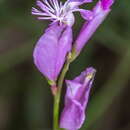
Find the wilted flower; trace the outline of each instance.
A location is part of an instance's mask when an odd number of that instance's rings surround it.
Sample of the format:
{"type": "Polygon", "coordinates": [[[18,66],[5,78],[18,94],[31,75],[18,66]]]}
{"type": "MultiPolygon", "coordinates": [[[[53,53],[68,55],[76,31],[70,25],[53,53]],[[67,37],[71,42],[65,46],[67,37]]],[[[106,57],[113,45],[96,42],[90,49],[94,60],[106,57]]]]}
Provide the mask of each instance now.
{"type": "Polygon", "coordinates": [[[80,32],[78,37],[77,38],[75,42],[75,45],[74,45],[77,55],[78,55],[84,46],[92,36],[93,34],[96,30],[106,17],[109,13],[111,10],[110,8],[114,1],[115,0],[99,0],[99,1],[93,9],[92,11],[93,15],[93,18],[89,21],[85,22],[85,23],[82,28],[80,32]]]}
{"type": "Polygon", "coordinates": [[[65,97],[65,106],[61,115],[60,124],[60,126],[61,128],[65,128],[67,130],[78,130],[82,125],[85,119],[85,111],[88,101],[90,90],[91,89],[94,78],[96,71],[94,68],[90,67],[91,68],[88,68],[77,77],[73,80],[69,80],[65,82],[67,82],[67,91],[65,97]]]}

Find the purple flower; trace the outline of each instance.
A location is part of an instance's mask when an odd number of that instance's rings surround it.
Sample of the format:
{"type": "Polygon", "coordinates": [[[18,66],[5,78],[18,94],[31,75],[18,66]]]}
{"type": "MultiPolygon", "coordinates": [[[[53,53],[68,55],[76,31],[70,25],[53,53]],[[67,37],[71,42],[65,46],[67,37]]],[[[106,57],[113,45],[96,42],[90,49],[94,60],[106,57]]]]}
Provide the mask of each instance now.
{"type": "Polygon", "coordinates": [[[43,20],[48,20],[52,21],[51,25],[50,26],[41,37],[37,43],[33,53],[34,59],[35,64],[39,70],[45,77],[51,81],[50,83],[55,83],[52,81],[56,81],[59,74],[64,64],[67,53],[71,51],[72,37],[72,29],[71,27],[74,23],[74,17],[73,12],[79,11],[84,19],[89,20],[92,18],[92,14],[91,11],[86,10],[78,8],[80,4],[92,2],[92,0],[68,0],[63,4],[57,0],[45,0],[43,1],[37,0],[36,3],[39,8],[40,9],[32,8],[32,14],[38,16],[38,19],[43,20]]]}
{"type": "Polygon", "coordinates": [[[77,55],[78,55],[84,46],[92,36],[93,34],[96,30],[106,17],[109,13],[111,9],[110,8],[114,1],[115,0],[99,0],[99,1],[94,8],[93,7],[92,13],[93,18],[90,18],[92,19],[86,22],[85,23],[82,28],[80,32],[78,37],[77,38],[75,42],[75,45],[74,45],[77,55]]]}
{"type": "Polygon", "coordinates": [[[79,5],[83,5],[81,4],[92,2],[92,0],[68,0],[63,4],[64,3],[57,1],[59,0],[42,0],[44,1],[37,0],[37,6],[41,9],[32,8],[32,13],[33,15],[37,15],[38,17],[38,19],[43,20],[49,20],[53,22],[53,23],[58,22],[61,24],[67,24],[68,26],[72,26],[74,24],[75,20],[73,13],[74,12],[75,12],[79,11],[83,17],[83,18],[87,20],[91,19],[92,15],[91,17],[92,13],[90,11],[82,9],[79,8],[79,5]]]}
{"type": "Polygon", "coordinates": [[[37,43],[34,50],[33,57],[34,55],[34,60],[35,64],[41,73],[48,79],[52,81],[54,81],[56,80],[65,61],[65,58],[67,54],[71,49],[72,39],[72,31],[71,27],[63,25],[59,25],[56,23],[50,26],[41,37],[37,43]]]}
{"type": "Polygon", "coordinates": [[[90,67],[91,68],[88,68],[77,77],[73,80],[67,80],[67,90],[65,98],[65,106],[61,115],[60,123],[60,127],[63,128],[65,128],[67,130],[78,130],[82,125],[85,119],[85,111],[88,101],[90,90],[91,89],[94,78],[96,71],[94,68],[90,67]]]}

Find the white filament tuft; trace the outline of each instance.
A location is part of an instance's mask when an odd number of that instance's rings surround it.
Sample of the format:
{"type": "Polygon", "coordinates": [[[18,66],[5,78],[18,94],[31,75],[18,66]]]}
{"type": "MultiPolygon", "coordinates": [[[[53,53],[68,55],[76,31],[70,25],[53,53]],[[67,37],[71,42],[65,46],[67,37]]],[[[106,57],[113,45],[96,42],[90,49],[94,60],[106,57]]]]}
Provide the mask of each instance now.
{"type": "Polygon", "coordinates": [[[34,8],[32,8],[32,14],[34,15],[38,15],[38,19],[43,20],[50,20],[54,22],[60,22],[60,24],[64,23],[70,25],[71,27],[74,22],[74,17],[72,13],[73,11],[69,6],[68,1],[63,4],[62,2],[58,2],[58,0],[41,0],[43,1],[37,0],[37,5],[40,9],[39,10],[34,8]]]}

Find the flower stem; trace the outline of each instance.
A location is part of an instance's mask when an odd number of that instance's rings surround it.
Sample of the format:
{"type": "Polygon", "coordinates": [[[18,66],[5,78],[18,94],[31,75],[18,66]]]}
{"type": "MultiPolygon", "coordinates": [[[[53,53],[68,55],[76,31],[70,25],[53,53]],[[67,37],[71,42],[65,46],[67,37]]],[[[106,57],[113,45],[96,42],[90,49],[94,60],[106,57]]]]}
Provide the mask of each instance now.
{"type": "Polygon", "coordinates": [[[53,130],[59,130],[60,129],[59,126],[59,110],[60,102],[61,92],[63,84],[64,79],[67,72],[69,68],[69,66],[71,62],[72,61],[68,58],[65,64],[64,65],[63,69],[60,76],[58,81],[57,92],[55,96],[54,95],[54,100],[53,115],[53,130]]]}
{"type": "Polygon", "coordinates": [[[58,122],[59,118],[58,120],[59,112],[58,114],[59,107],[58,103],[59,105],[58,101],[59,102],[56,94],[55,96],[54,96],[54,100],[53,113],[53,130],[58,130],[59,128],[58,122]]]}

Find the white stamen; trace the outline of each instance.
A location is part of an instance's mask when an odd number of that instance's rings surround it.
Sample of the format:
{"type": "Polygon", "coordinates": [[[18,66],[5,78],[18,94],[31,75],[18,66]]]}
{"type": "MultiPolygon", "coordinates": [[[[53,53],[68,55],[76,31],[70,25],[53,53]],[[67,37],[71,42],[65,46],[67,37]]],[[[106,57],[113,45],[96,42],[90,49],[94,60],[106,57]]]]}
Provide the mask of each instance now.
{"type": "Polygon", "coordinates": [[[74,17],[72,13],[73,11],[74,10],[70,8],[69,4],[69,0],[64,3],[64,4],[63,6],[62,2],[58,2],[58,0],[42,0],[42,2],[38,0],[37,3],[37,5],[43,10],[41,11],[34,8],[32,8],[32,14],[35,15],[39,15],[38,19],[43,20],[41,19],[46,20],[50,20],[54,22],[60,21],[59,22],[60,24],[64,23],[70,26],[72,26],[74,22],[74,17]]]}
{"type": "Polygon", "coordinates": [[[53,12],[54,14],[55,11],[47,1],[48,0],[44,0],[45,4],[50,8],[51,12],[53,12]]]}
{"type": "Polygon", "coordinates": [[[39,20],[47,20],[52,19],[52,17],[38,17],[39,20]]]}
{"type": "Polygon", "coordinates": [[[48,14],[44,13],[32,12],[33,15],[37,15],[44,16],[48,16],[48,14]]]}

